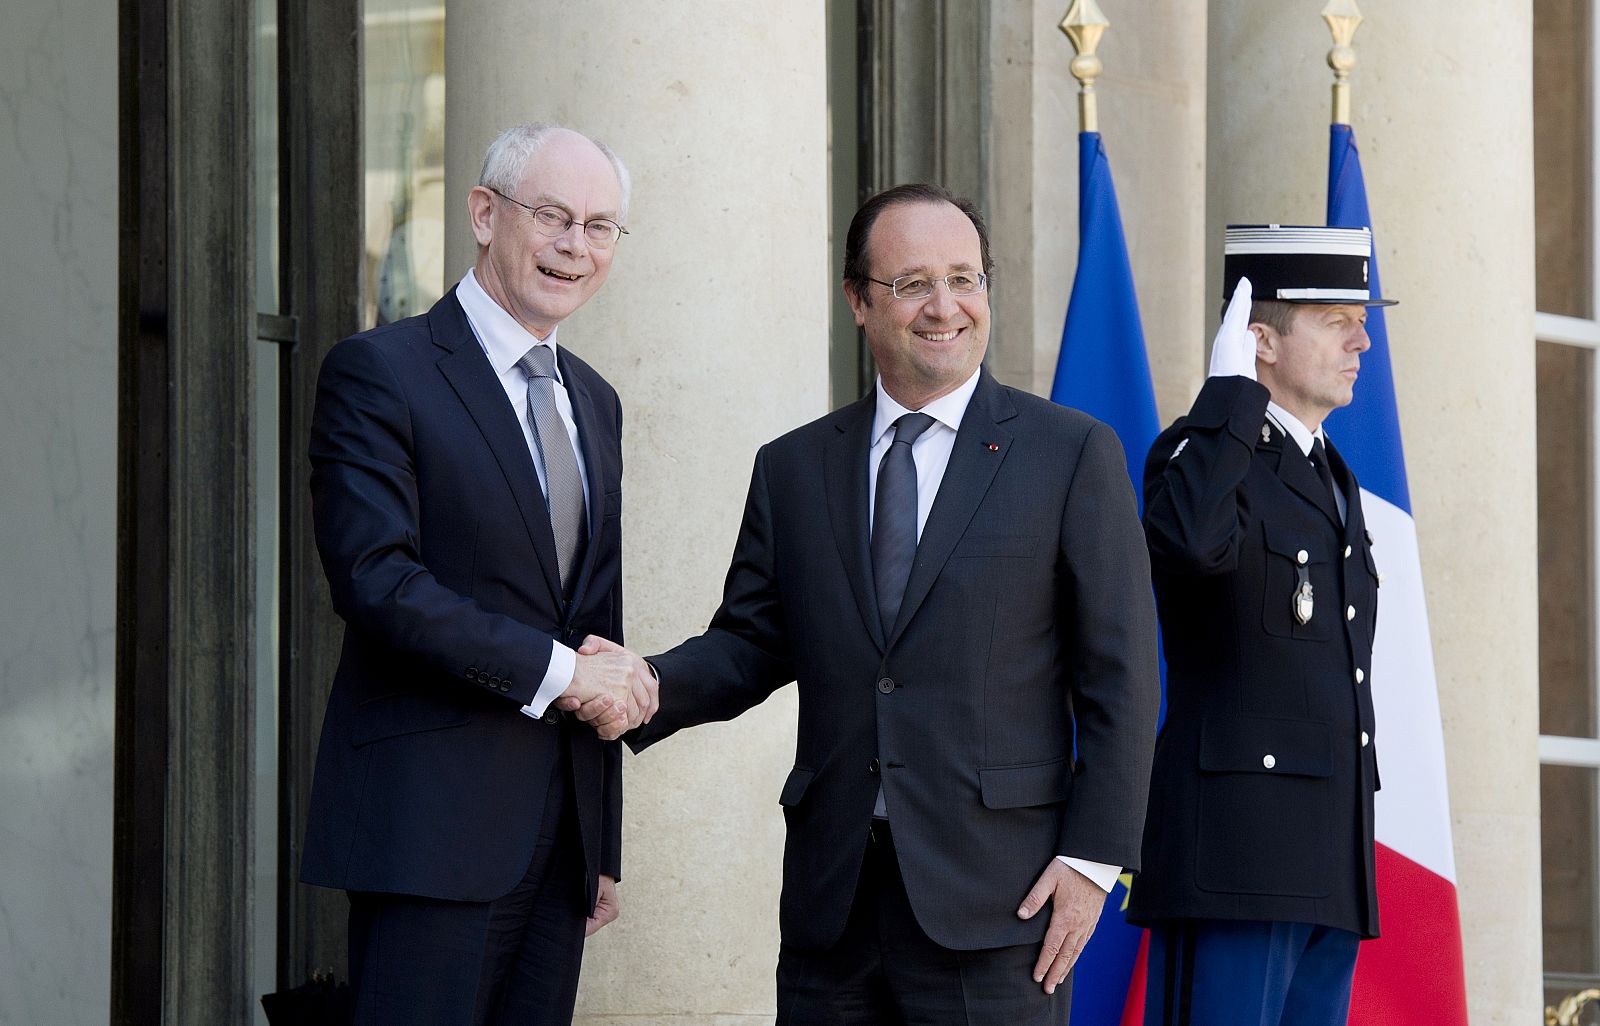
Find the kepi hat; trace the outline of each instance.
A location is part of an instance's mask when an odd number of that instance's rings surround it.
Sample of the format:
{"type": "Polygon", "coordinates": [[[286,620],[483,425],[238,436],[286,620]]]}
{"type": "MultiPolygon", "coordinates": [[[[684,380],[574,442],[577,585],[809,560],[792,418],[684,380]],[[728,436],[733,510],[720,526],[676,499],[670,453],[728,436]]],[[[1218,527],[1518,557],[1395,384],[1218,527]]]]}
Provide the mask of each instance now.
{"type": "Polygon", "coordinates": [[[1241,277],[1249,277],[1254,299],[1313,304],[1354,304],[1366,306],[1391,306],[1398,301],[1372,295],[1368,281],[1373,242],[1370,228],[1275,225],[1231,225],[1226,228],[1224,274],[1224,301],[1230,299],[1241,277]]]}

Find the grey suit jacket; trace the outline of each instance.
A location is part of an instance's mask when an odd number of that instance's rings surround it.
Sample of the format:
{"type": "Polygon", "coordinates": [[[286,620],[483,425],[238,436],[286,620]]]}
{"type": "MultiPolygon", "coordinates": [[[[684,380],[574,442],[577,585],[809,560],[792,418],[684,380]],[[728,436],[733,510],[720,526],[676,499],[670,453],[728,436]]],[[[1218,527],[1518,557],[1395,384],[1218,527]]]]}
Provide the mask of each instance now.
{"type": "Polygon", "coordinates": [[[868,539],[868,439],[875,401],[873,395],[777,439],[760,450],[721,605],[707,632],[652,660],[663,677],[661,711],[629,741],[637,751],[691,724],[734,717],[792,680],[801,688],[797,751],[780,799],[788,823],[780,926],[786,945],[825,948],[841,935],[859,874],[876,793],[883,786],[910,902],[925,932],[947,948],[976,949],[1038,941],[1049,917],[1020,921],[1014,911],[1041,870],[1058,853],[1131,867],[1137,864],[1158,700],[1154,616],[1145,548],[1120,446],[1109,428],[1080,413],[996,383],[985,369],[964,418],[945,475],[925,525],[897,623],[886,635],[879,624],[868,539]]]}

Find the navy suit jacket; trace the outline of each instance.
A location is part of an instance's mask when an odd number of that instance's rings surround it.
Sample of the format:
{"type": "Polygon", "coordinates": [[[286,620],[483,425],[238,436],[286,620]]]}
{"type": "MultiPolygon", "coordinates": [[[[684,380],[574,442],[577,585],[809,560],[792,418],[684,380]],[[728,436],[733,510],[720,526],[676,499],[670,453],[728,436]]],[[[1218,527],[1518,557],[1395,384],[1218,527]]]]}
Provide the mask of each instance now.
{"type": "Polygon", "coordinates": [[[875,797],[882,785],[909,900],[925,933],[947,948],[976,949],[1039,941],[1050,917],[1019,920],[1015,909],[1056,853],[1132,867],[1137,864],[1158,698],[1153,601],[1147,581],[1148,562],[1121,447],[1111,429],[1080,413],[996,383],[985,369],[972,398],[918,546],[896,625],[884,632],[875,597],[868,536],[868,457],[874,395],[768,443],[759,453],[722,603],[707,632],[652,660],[661,672],[661,709],[629,742],[640,749],[692,724],[734,717],[794,679],[800,688],[795,762],[779,797],[787,822],[780,928],[786,944],[815,949],[832,945],[844,928],[862,864],[875,797]]]}
{"type": "Polygon", "coordinates": [[[558,356],[583,448],[588,488],[588,541],[571,601],[562,602],[552,530],[530,451],[511,405],[452,290],[427,313],[347,338],[332,349],[321,367],[310,445],[315,533],[335,609],[347,627],[323,727],[310,803],[301,877],[309,883],[355,890],[411,894],[453,900],[489,901],[508,892],[528,870],[561,744],[569,744],[591,908],[599,873],[620,876],[621,747],[552,712],[538,721],[521,712],[546,675],[552,638],[575,646],[589,632],[621,641],[621,408],[616,393],[594,370],[563,348],[558,356]]]}

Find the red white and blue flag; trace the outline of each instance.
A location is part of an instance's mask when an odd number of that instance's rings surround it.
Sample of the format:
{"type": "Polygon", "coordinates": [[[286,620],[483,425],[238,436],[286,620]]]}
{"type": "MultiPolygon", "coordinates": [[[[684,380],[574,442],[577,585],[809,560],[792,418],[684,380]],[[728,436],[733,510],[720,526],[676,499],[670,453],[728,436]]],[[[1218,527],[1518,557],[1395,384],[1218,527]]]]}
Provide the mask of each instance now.
{"type": "MultiPolygon", "coordinates": [[[[1413,521],[1383,308],[1370,308],[1366,327],[1373,346],[1364,356],[1354,401],[1325,420],[1326,431],[1362,484],[1362,506],[1381,580],[1372,668],[1377,748],[1382,785],[1376,800],[1376,868],[1382,937],[1361,944],[1348,1022],[1353,1026],[1424,1022],[1438,1026],[1463,1026],[1468,1022],[1442,730],[1415,525],[1413,521]]],[[[1350,125],[1331,125],[1327,223],[1331,226],[1372,228],[1359,155],[1350,125]]],[[[1370,290],[1382,296],[1375,251],[1369,267],[1370,290]]]]}
{"type": "MultiPolygon", "coordinates": [[[[1464,1026],[1467,1022],[1462,950],[1437,687],[1383,309],[1371,308],[1366,327],[1371,340],[1353,403],[1329,416],[1325,428],[1362,483],[1362,505],[1382,579],[1372,676],[1382,787],[1376,799],[1376,868],[1383,936],[1360,947],[1348,1023],[1353,1026],[1427,1022],[1432,1026],[1464,1026]]],[[[1051,399],[1085,410],[1113,427],[1123,442],[1137,495],[1142,461],[1159,428],[1126,245],[1108,162],[1098,133],[1080,133],[1080,250],[1051,399]]],[[[1109,894],[1099,926],[1075,968],[1071,1026],[1140,1026],[1143,1016],[1147,934],[1125,922],[1126,877],[1109,894]]],[[[1353,131],[1348,125],[1332,125],[1327,222],[1331,227],[1372,227],[1353,131]]],[[[1382,296],[1375,252],[1369,269],[1371,291],[1382,296]]]]}

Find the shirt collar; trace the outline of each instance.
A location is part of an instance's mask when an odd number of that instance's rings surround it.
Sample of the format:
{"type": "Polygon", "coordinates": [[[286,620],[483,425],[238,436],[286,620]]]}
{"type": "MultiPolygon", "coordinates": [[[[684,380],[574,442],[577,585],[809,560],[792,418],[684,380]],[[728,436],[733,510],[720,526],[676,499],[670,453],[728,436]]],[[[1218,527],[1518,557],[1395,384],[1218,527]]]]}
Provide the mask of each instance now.
{"type": "MultiPolygon", "coordinates": [[[[548,345],[554,354],[560,352],[556,347],[557,328],[544,340],[538,339],[524,328],[486,292],[478,281],[473,270],[469,269],[456,289],[457,298],[495,373],[501,376],[507,374],[535,345],[548,345]]],[[[560,361],[556,360],[556,381],[561,382],[560,361]]]]}
{"type": "Polygon", "coordinates": [[[1304,455],[1310,456],[1314,440],[1326,438],[1324,432],[1320,424],[1314,432],[1305,426],[1298,418],[1274,402],[1269,401],[1267,409],[1268,415],[1281,430],[1293,439],[1304,455]]]}
{"type": "Polygon", "coordinates": [[[981,372],[981,366],[961,385],[951,392],[926,404],[920,411],[910,411],[891,397],[885,389],[880,374],[875,385],[876,405],[870,444],[875,446],[891,428],[898,418],[908,412],[920,412],[928,415],[938,422],[958,432],[966,410],[975,391],[981,372]]]}

